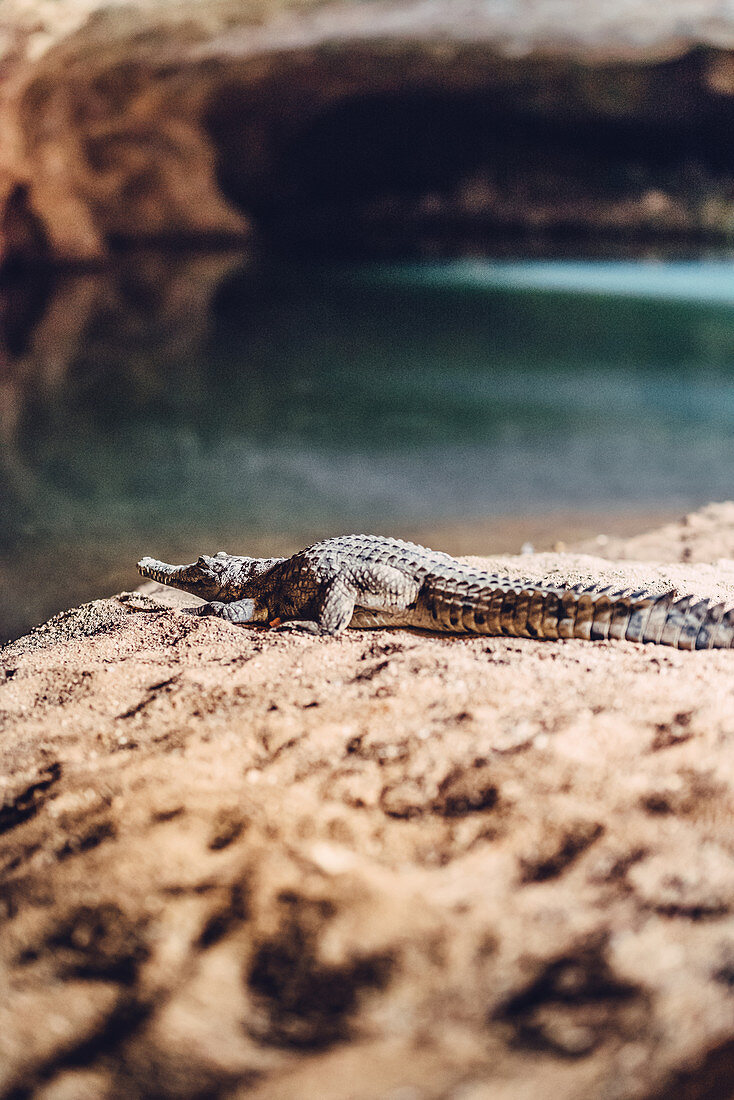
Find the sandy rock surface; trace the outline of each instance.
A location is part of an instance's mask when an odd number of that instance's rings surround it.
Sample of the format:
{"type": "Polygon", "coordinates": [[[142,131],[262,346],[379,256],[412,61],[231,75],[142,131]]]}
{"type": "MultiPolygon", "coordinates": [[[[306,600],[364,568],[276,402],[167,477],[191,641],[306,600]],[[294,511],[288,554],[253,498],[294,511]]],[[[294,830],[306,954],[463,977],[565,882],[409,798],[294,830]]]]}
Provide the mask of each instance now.
{"type": "MultiPolygon", "coordinates": [[[[446,638],[383,630],[322,639],[241,628],[192,615],[143,592],[102,600],[65,613],[0,652],[0,1098],[206,1097],[513,1100],[554,1094],[566,1098],[724,1097],[734,1091],[734,654],[728,651],[689,653],[630,644],[446,638]]],[[[666,586],[734,600],[734,540],[710,525],[716,564],[614,562],[582,554],[524,556],[491,563],[526,575],[666,586]]]]}
{"type": "Polygon", "coordinates": [[[656,529],[629,537],[602,534],[583,541],[578,547],[591,553],[600,553],[612,559],[634,559],[648,561],[658,560],[709,563],[734,557],[734,504],[727,502],[717,502],[708,505],[678,520],[667,523],[656,529]]]}

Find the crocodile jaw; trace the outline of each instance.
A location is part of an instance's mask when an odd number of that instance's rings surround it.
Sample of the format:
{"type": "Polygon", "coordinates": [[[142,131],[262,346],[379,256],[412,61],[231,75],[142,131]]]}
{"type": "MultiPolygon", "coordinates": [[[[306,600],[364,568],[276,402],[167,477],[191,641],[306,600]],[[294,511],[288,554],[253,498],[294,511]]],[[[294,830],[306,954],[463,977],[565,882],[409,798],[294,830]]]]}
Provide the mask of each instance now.
{"type": "Polygon", "coordinates": [[[207,600],[215,599],[221,592],[221,579],[219,571],[212,569],[207,558],[200,558],[197,562],[190,565],[171,565],[149,557],[144,557],[137,564],[138,572],[145,578],[189,592],[207,600]]]}

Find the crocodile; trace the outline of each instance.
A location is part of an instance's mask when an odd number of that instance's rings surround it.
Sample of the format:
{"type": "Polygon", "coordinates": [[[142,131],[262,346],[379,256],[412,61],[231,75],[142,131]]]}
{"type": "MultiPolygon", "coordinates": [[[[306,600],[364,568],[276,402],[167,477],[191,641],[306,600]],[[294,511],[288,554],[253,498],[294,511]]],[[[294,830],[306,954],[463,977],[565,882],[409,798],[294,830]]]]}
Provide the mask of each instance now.
{"type": "Polygon", "coordinates": [[[195,594],[207,601],[196,613],[220,617],[234,624],[268,623],[273,627],[330,635],[352,628],[410,628],[438,632],[512,636],[551,640],[576,638],[599,642],[607,638],[668,645],[684,650],[734,647],[734,609],[726,610],[726,605],[669,590],[661,594],[593,585],[560,586],[548,581],[535,582],[483,571],[443,553],[406,541],[371,535],[351,535],[322,540],[287,558],[255,558],[229,555],[222,550],[213,556],[202,556],[190,565],[170,565],[146,556],[137,564],[141,576],[195,594]]]}

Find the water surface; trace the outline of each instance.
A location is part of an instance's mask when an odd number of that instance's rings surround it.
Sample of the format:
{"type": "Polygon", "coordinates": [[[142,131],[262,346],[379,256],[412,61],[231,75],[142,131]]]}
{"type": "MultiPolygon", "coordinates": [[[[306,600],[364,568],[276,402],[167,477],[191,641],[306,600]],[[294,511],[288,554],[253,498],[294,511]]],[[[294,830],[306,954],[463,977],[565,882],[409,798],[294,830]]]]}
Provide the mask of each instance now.
{"type": "Polygon", "coordinates": [[[679,264],[474,262],[346,268],[256,267],[235,256],[189,257],[126,256],[112,272],[5,289],[4,322],[8,364],[1,391],[0,576],[11,594],[0,611],[0,634],[9,635],[71,602],[136,583],[132,563],[142,552],[181,558],[207,550],[279,550],[304,538],[360,528],[395,532],[491,515],[609,512],[661,513],[731,496],[734,482],[734,264],[723,261],[679,264]]]}

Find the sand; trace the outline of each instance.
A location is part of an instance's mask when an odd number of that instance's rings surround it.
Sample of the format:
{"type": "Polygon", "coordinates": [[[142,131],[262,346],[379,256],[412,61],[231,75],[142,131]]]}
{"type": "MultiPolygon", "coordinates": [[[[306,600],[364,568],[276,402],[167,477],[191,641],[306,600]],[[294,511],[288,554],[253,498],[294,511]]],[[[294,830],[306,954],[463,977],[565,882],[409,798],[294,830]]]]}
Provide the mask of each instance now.
{"type": "MultiPolygon", "coordinates": [[[[734,652],[689,653],[631,644],[432,637],[408,632],[359,632],[323,639],[236,627],[182,611],[192,600],[149,587],[64,613],[0,652],[0,1097],[72,1100],[123,1097],[523,1100],[551,1094],[564,1098],[723,1098],[734,1093],[734,652]]],[[[580,551],[495,559],[486,564],[532,577],[597,578],[734,599],[734,504],[716,505],[644,537],[587,544],[580,551]]]]}

